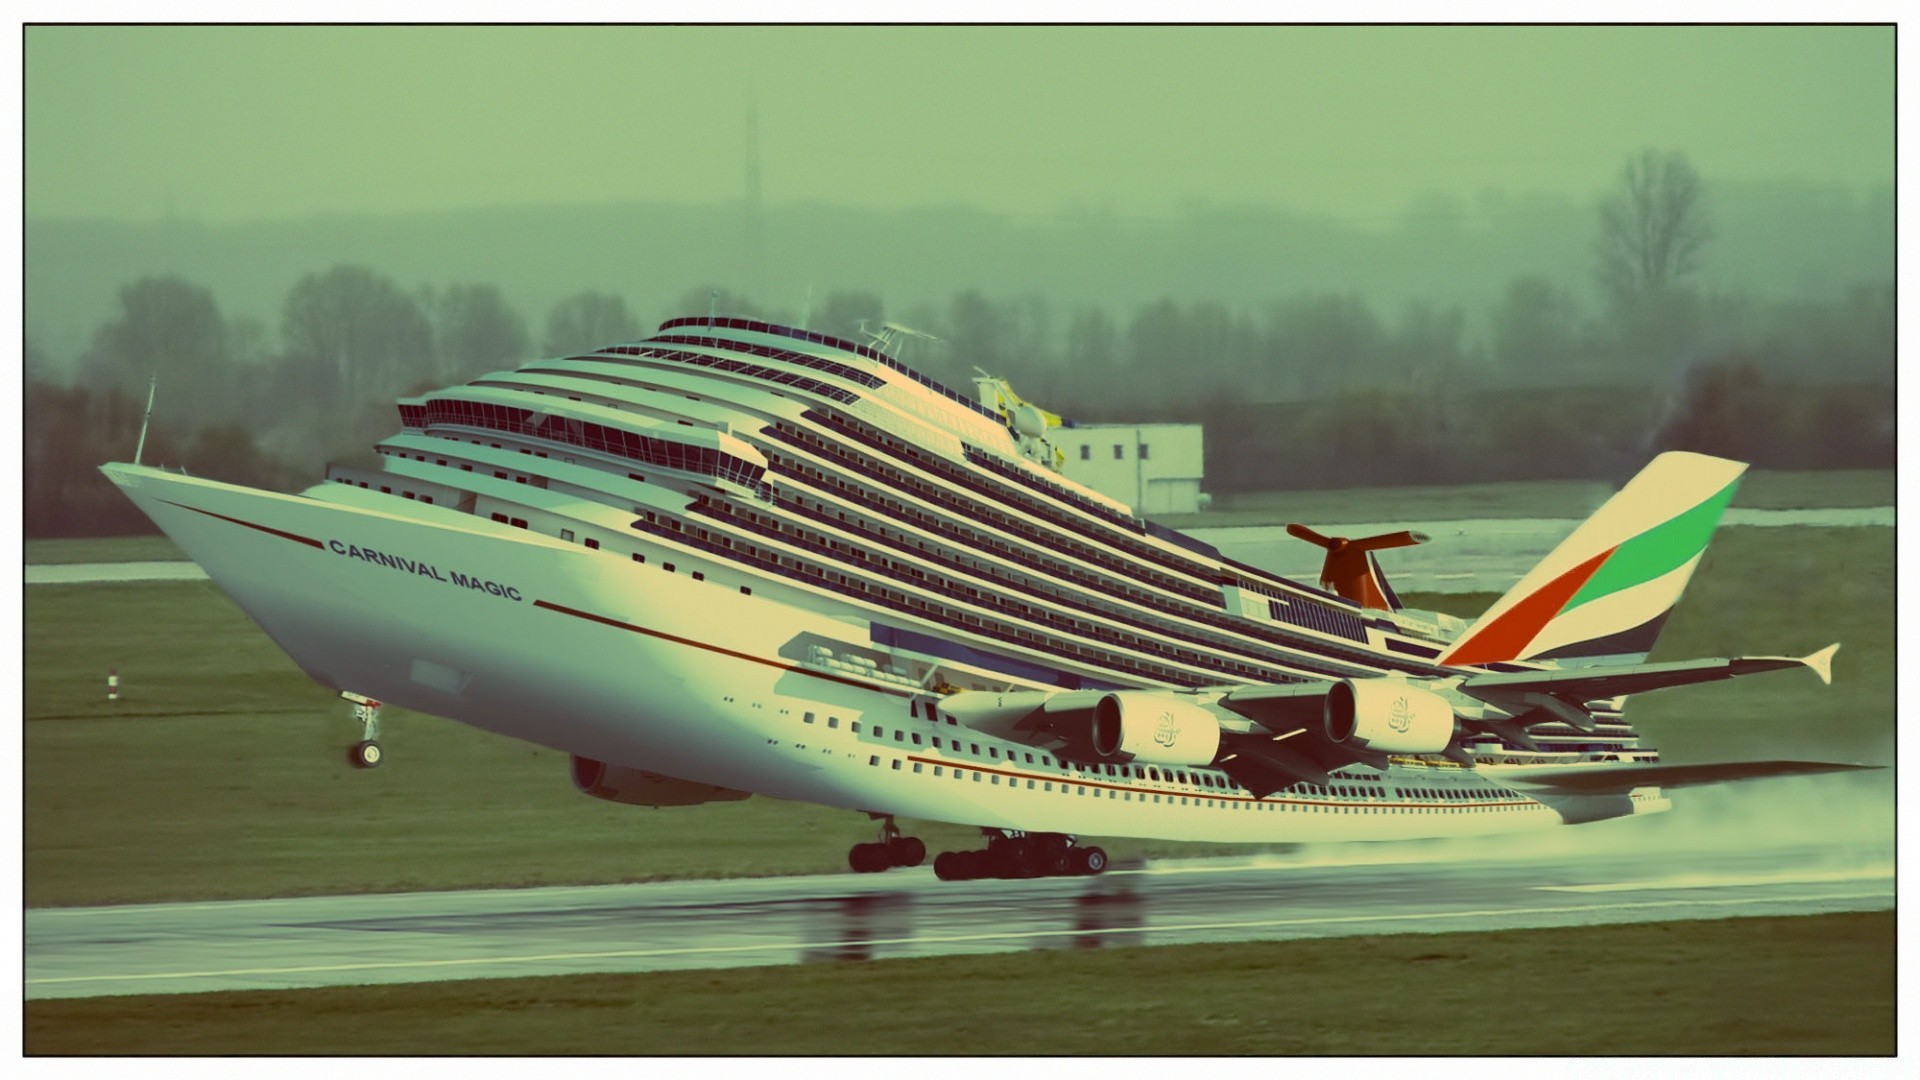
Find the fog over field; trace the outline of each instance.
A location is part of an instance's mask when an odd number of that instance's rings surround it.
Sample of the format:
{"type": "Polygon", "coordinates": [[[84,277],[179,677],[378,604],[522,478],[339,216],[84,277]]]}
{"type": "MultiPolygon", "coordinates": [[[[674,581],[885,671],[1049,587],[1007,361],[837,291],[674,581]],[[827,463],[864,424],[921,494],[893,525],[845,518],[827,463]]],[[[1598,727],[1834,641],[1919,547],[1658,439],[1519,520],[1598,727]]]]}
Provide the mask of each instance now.
{"type": "Polygon", "coordinates": [[[89,468],[126,450],[148,378],[161,377],[153,453],[208,475],[293,487],[391,429],[395,394],[643,334],[664,317],[705,311],[771,317],[858,339],[862,323],[901,322],[937,337],[902,358],[960,386],[976,365],[1009,376],[1023,393],[1079,419],[1192,419],[1209,424],[1209,485],[1219,491],[1548,477],[1614,478],[1662,446],[1686,446],[1791,469],[1891,464],[1894,295],[1892,27],[460,27],[38,27],[25,33],[25,232],[29,530],[58,535],[130,528],[89,468]]]}

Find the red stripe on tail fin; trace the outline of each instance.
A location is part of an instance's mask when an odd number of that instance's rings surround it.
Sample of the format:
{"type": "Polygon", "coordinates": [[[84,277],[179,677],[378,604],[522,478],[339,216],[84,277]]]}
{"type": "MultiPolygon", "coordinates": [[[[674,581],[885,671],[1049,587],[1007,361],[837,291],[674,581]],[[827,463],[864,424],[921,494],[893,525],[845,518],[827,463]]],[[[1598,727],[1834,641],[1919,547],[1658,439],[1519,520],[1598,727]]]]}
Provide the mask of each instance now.
{"type": "Polygon", "coordinates": [[[1572,568],[1514,605],[1468,639],[1458,644],[1439,660],[1443,663],[1458,665],[1481,664],[1511,660],[1520,654],[1541,630],[1565,605],[1618,548],[1609,549],[1572,568]]]}

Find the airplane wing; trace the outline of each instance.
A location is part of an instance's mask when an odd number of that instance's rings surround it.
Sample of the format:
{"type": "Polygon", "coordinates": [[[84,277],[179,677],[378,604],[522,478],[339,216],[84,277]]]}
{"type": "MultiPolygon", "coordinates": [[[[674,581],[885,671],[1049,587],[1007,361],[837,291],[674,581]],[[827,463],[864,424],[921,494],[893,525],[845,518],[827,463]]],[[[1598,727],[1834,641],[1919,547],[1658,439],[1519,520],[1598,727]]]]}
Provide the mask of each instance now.
{"type": "Polygon", "coordinates": [[[1591,701],[1675,686],[1712,681],[1801,666],[1811,668],[1826,684],[1831,682],[1831,661],[1839,646],[1835,644],[1804,657],[1767,656],[1693,660],[1661,663],[1580,667],[1550,670],[1468,676],[1457,688],[1465,694],[1516,712],[1532,707],[1552,704],[1539,699],[1547,696],[1565,702],[1591,701]]]}
{"type": "Polygon", "coordinates": [[[1754,779],[1881,768],[1876,766],[1835,763],[1792,761],[1753,761],[1699,764],[1609,764],[1561,766],[1482,766],[1479,771],[1500,783],[1517,789],[1580,795],[1619,794],[1640,787],[1674,788],[1754,779]]]}

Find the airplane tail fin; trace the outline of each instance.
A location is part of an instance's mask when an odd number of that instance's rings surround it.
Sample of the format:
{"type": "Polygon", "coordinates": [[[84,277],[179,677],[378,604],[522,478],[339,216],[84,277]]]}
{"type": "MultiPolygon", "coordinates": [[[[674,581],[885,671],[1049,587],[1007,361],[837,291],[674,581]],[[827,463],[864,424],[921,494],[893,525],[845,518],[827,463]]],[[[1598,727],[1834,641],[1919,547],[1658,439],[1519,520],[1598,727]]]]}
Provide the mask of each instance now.
{"type": "Polygon", "coordinates": [[[1659,455],[1481,616],[1439,660],[1448,665],[1481,665],[1511,660],[1576,657],[1644,657],[1688,582],[1747,466],[1743,463],[1677,450],[1659,455]]]}

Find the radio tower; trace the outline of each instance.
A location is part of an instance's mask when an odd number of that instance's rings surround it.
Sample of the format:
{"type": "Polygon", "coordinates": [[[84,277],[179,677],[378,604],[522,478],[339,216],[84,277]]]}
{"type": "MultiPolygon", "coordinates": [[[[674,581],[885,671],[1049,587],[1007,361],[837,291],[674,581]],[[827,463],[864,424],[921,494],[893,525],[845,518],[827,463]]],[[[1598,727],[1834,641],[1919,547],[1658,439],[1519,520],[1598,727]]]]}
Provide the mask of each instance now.
{"type": "Polygon", "coordinates": [[[762,201],[757,100],[751,100],[746,120],[744,206],[744,246],[747,263],[745,277],[748,299],[757,304],[765,304],[764,283],[765,257],[764,225],[762,215],[762,201]]]}

